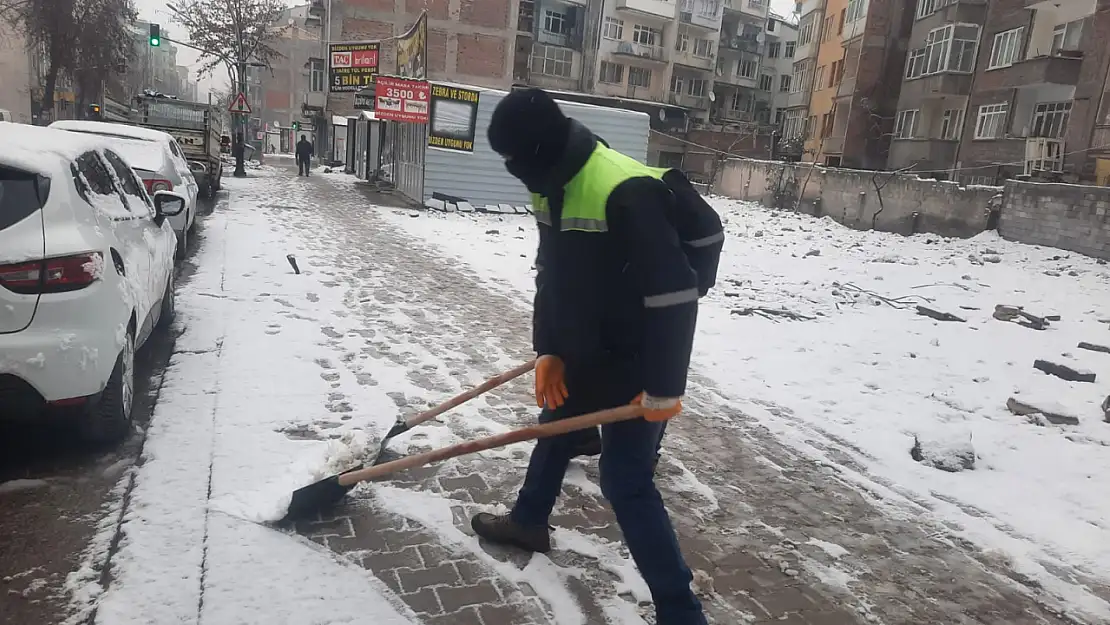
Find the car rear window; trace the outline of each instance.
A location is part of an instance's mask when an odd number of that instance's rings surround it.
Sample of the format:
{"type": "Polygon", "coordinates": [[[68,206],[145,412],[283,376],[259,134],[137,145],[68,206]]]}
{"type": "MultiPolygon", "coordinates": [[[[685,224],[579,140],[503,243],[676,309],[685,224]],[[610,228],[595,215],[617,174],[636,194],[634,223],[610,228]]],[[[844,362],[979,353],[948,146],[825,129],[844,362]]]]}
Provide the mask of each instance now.
{"type": "Polygon", "coordinates": [[[12,168],[0,166],[0,231],[10,227],[38,211],[45,204],[49,190],[48,179],[42,178],[34,174],[12,168]]]}
{"type": "Polygon", "coordinates": [[[163,146],[159,143],[151,141],[124,139],[113,139],[108,140],[109,145],[132,167],[143,169],[156,172],[162,170],[165,159],[165,151],[163,146]]]}

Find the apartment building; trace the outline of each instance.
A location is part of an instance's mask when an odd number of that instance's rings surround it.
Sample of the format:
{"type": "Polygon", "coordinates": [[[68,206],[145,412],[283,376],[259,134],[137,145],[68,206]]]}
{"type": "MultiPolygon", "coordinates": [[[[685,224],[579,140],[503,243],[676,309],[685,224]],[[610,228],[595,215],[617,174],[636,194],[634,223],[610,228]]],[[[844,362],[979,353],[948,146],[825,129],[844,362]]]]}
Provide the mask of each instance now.
{"type": "Polygon", "coordinates": [[[888,162],[888,169],[910,169],[947,179],[946,171],[955,167],[957,154],[963,134],[965,115],[973,85],[977,50],[981,40],[981,31],[987,15],[987,2],[983,0],[918,0],[914,7],[914,21],[909,39],[909,47],[893,131],[888,162]]]}
{"type": "Polygon", "coordinates": [[[32,120],[32,66],[26,37],[4,21],[0,19],[0,85],[5,86],[0,91],[0,109],[10,112],[14,120],[20,123],[30,124],[32,120]]]}
{"type": "MultiPolygon", "coordinates": [[[[291,128],[293,121],[303,122],[304,106],[322,107],[326,84],[326,67],[321,57],[322,22],[310,3],[286,9],[274,25],[275,36],[270,45],[280,54],[272,60],[270,68],[257,72],[259,80],[256,93],[249,94],[258,106],[254,111],[254,116],[259,118],[264,129],[272,131],[291,128]]],[[[280,132],[275,142],[277,150],[289,152],[292,148],[290,131],[280,132]]]]}
{"type": "Polygon", "coordinates": [[[1055,174],[1072,179],[1092,179],[1100,165],[1096,160],[1107,148],[1099,142],[1092,146],[1092,136],[1105,116],[1098,113],[1105,106],[1104,95],[1110,49],[1105,42],[1110,30],[1110,4],[1107,0],[994,0],[988,4],[962,137],[955,160],[957,179],[967,183],[995,183],[1014,176],[1055,174]]]}
{"type": "Polygon", "coordinates": [[[798,26],[785,20],[782,16],[770,14],[766,23],[766,35],[767,41],[763,51],[763,60],[759,88],[761,92],[770,93],[770,118],[778,129],[782,129],[789,104],[798,36],[798,26]]]}
{"type": "MultiPolygon", "coordinates": [[[[725,0],[719,43],[720,52],[716,65],[716,82],[713,89],[715,117],[723,121],[762,122],[769,123],[771,118],[771,90],[761,90],[764,45],[770,42],[766,32],[769,12],[769,0],[725,0]]],[[[776,35],[775,42],[781,53],[781,43],[776,35]]]]}
{"type": "MultiPolygon", "coordinates": [[[[817,58],[817,52],[821,42],[821,30],[824,20],[825,0],[807,0],[797,3],[798,25],[797,41],[792,65],[790,87],[783,104],[783,119],[781,129],[784,144],[798,148],[798,141],[815,153],[815,145],[811,143],[816,127],[816,121],[809,118],[809,109],[817,58]]],[[[791,155],[795,158],[802,158],[800,151],[791,155]]]]}

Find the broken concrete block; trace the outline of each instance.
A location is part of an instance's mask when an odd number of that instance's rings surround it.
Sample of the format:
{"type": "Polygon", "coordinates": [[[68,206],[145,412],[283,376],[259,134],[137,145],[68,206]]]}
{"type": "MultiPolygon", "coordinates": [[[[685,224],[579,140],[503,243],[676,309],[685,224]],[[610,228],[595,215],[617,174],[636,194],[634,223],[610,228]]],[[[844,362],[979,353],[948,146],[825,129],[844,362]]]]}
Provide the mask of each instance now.
{"type": "Polygon", "coordinates": [[[1081,342],[1077,344],[1079,348],[1091,351],[1106,353],[1110,353],[1110,347],[1105,346],[1086,342],[1081,342]]]}
{"type": "Polygon", "coordinates": [[[1043,405],[1039,406],[1024,402],[1012,397],[1007,400],[1007,409],[1012,413],[1019,416],[1032,416],[1036,415],[1043,416],[1047,422],[1057,425],[1079,425],[1079,418],[1068,413],[1059,406],[1051,405],[1043,405]]]}
{"type": "Polygon", "coordinates": [[[471,213],[476,212],[474,208],[470,203],[465,201],[457,202],[457,207],[459,212],[466,213],[471,213]]]}
{"type": "Polygon", "coordinates": [[[1044,360],[1039,359],[1034,362],[1033,367],[1047,374],[1056,376],[1067,381],[1076,382],[1086,382],[1093,383],[1096,378],[1096,374],[1086,370],[1077,370],[1067,366],[1054,363],[1044,360]]]}
{"type": "Polygon", "coordinates": [[[431,210],[441,211],[445,211],[445,204],[441,199],[431,198],[425,201],[425,207],[431,210]]]}
{"type": "Polygon", "coordinates": [[[969,439],[951,440],[923,440],[915,435],[914,444],[910,451],[911,458],[916,461],[946,472],[957,472],[974,469],[977,457],[974,447],[969,439]]]}

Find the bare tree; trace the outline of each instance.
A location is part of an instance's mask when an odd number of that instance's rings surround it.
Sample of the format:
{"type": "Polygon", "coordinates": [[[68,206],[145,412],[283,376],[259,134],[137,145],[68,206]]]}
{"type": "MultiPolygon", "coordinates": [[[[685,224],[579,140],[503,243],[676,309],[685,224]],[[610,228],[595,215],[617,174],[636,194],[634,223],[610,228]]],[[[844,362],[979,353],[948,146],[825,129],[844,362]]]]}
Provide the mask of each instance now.
{"type": "Polygon", "coordinates": [[[133,0],[0,0],[0,16],[26,36],[30,47],[44,52],[45,62],[43,85],[39,106],[44,110],[51,110],[59,78],[64,75],[72,76],[80,87],[83,83],[87,89],[95,83],[94,91],[99,89],[99,84],[109,73],[124,69],[128,60],[130,45],[130,27],[136,16],[133,0]]]}
{"type": "Polygon", "coordinates": [[[200,73],[209,75],[216,67],[224,66],[233,80],[233,87],[241,91],[246,79],[245,72],[247,63],[270,67],[271,62],[282,55],[271,45],[276,35],[273,25],[287,7],[281,0],[173,0],[168,6],[175,19],[189,33],[189,45],[201,52],[200,60],[203,64],[200,73]]]}

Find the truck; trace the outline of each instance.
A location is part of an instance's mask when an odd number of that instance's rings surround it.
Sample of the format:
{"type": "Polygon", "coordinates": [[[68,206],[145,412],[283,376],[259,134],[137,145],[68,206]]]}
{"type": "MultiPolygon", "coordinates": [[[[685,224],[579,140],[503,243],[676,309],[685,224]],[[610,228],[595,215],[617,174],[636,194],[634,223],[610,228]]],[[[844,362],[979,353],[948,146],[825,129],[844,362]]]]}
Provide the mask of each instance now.
{"type": "Polygon", "coordinates": [[[222,112],[212,103],[191,102],[153,93],[145,93],[134,97],[131,123],[165,132],[174,137],[180,146],[204,197],[212,199],[222,186],[223,162],[221,158],[222,112]]]}

